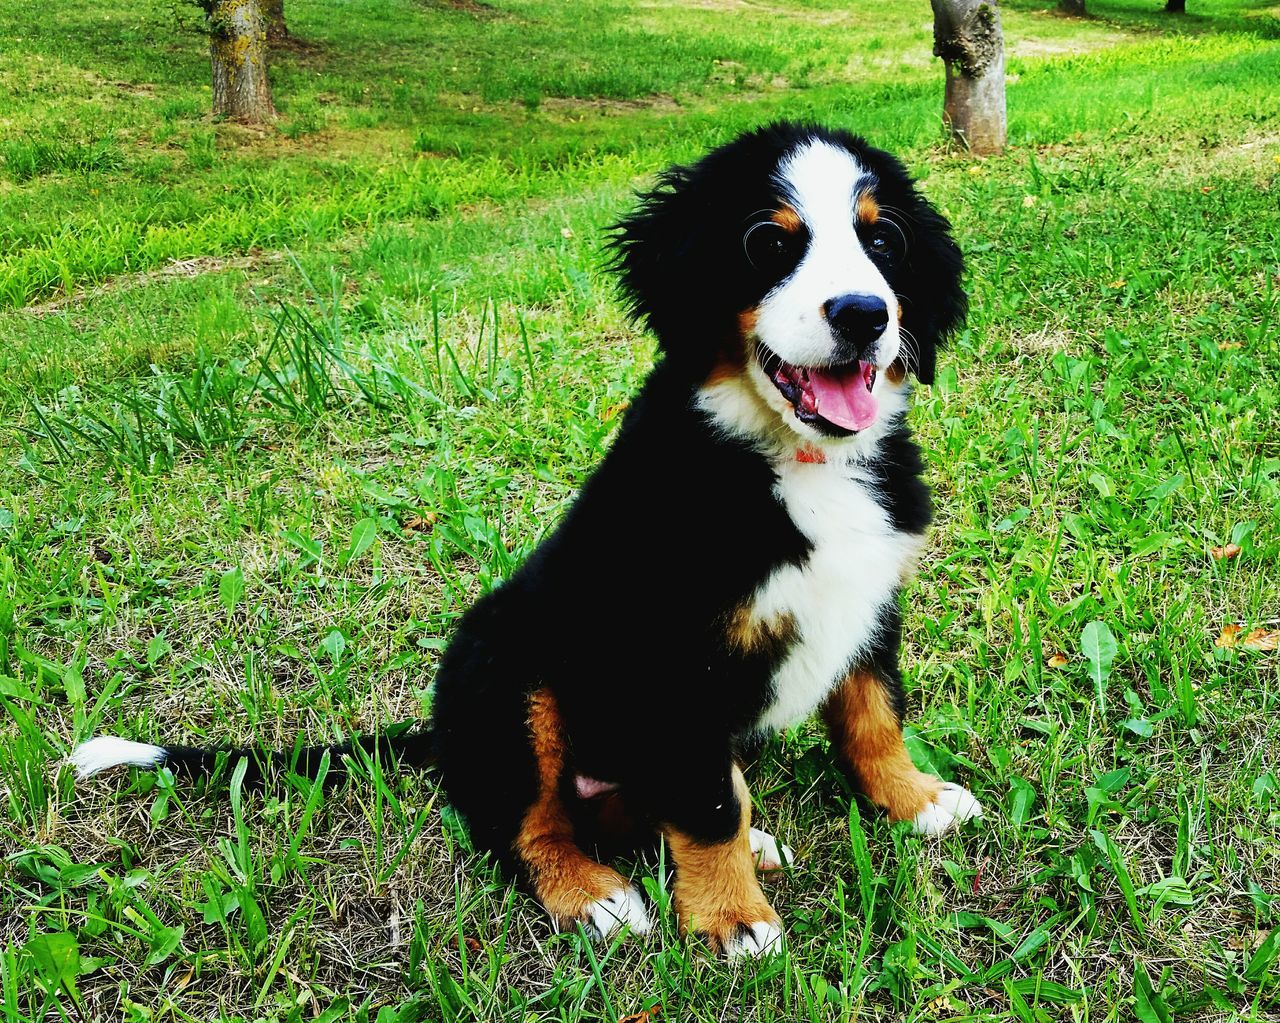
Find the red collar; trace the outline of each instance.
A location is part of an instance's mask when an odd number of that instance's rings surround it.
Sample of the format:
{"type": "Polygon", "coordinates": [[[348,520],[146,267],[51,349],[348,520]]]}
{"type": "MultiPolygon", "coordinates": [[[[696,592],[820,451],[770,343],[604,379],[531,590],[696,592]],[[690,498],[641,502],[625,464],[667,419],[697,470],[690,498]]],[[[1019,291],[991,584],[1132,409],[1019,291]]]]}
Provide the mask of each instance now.
{"type": "Polygon", "coordinates": [[[822,464],[826,464],[826,459],[825,455],[820,448],[814,447],[801,447],[796,450],[796,461],[803,463],[822,464]]]}

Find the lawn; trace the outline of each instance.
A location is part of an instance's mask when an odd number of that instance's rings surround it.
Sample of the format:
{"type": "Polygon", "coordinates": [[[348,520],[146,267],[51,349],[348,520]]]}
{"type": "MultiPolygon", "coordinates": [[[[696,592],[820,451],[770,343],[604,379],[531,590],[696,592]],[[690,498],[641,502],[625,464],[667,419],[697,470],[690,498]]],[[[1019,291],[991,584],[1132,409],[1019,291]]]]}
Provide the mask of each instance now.
{"type": "Polygon", "coordinates": [[[464,0],[288,0],[294,44],[272,55],[278,125],[266,131],[212,121],[197,8],[156,2],[0,0],[0,1020],[610,1020],[662,1006],[658,1020],[1280,1020],[1280,653],[1265,648],[1280,619],[1280,3],[1191,0],[1185,18],[1162,15],[1158,0],[1091,0],[1088,20],[1058,18],[1048,0],[1006,2],[1011,148],[981,160],[946,145],[925,3],[464,0]],[[605,231],[657,169],[777,116],[818,118],[900,151],[954,223],[969,260],[972,317],[913,410],[940,510],[919,578],[906,597],[909,747],[920,764],[973,788],[988,816],[941,841],[922,840],[851,799],[815,725],[781,736],[748,771],[759,819],[801,856],[769,889],[790,937],[782,957],[732,969],[676,934],[663,862],[625,865],[662,912],[657,934],[601,947],[551,929],[538,908],[475,857],[428,775],[384,776],[376,762],[354,765],[355,782],[326,792],[293,778],[265,796],[241,793],[230,771],[204,792],[139,771],[76,786],[62,758],[91,733],[194,744],[230,740],[283,748],[412,723],[428,710],[432,672],[459,613],[524,558],[599,460],[654,347],[625,317],[600,251],[605,231]]]}

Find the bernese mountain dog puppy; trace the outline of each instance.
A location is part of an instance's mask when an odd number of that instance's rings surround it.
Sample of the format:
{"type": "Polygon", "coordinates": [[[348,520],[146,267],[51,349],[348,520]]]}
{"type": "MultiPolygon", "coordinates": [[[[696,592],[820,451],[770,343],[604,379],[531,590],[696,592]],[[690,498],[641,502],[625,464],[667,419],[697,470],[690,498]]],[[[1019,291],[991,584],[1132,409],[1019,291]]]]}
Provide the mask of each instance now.
{"type": "MultiPolygon", "coordinates": [[[[515,574],[464,614],[435,677],[431,727],[416,735],[358,743],[393,752],[404,765],[435,761],[449,801],[468,823],[472,839],[525,881],[559,927],[579,923],[596,936],[650,928],[647,906],[626,878],[591,853],[618,831],[662,836],[675,866],[674,903],[681,927],[734,957],[777,949],[782,925],[757,882],[757,867],[776,867],[790,852],[750,824],[751,801],[740,763],[759,738],[821,713],[839,760],[869,800],[930,835],[982,812],[968,790],[917,770],[903,744],[899,593],[912,574],[931,512],[921,459],[905,421],[910,377],[932,382],[937,349],[965,316],[961,255],[942,216],[918,193],[901,162],[856,136],[808,124],[779,123],[745,134],[691,165],[668,170],[618,227],[613,245],[625,295],[658,338],[659,357],[604,459],[559,525],[515,574]]],[[[79,747],[72,757],[82,776],[125,762],[207,774],[229,752],[160,747],[102,736],[79,747]]],[[[274,759],[313,772],[319,749],[274,759]]]]}

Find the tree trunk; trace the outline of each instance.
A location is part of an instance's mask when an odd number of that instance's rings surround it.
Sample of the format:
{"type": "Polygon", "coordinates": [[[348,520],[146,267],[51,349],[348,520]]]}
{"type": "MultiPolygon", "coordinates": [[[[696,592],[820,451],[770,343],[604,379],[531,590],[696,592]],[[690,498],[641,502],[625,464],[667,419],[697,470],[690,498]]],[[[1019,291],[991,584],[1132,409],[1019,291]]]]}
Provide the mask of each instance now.
{"type": "Polygon", "coordinates": [[[1168,13],[1185,13],[1185,0],[1167,0],[1165,11],[1168,13]]]}
{"type": "Polygon", "coordinates": [[[1083,17],[1086,13],[1086,0],[1059,0],[1059,11],[1067,15],[1083,17]]]}
{"type": "Polygon", "coordinates": [[[976,154],[998,153],[1006,143],[1006,113],[1002,30],[996,0],[931,0],[935,18],[935,54],[943,59],[946,70],[944,117],[956,140],[976,154]]]}
{"type": "Polygon", "coordinates": [[[251,123],[263,123],[271,120],[275,114],[271,99],[266,67],[266,35],[258,0],[209,0],[206,6],[213,80],[213,110],[216,114],[251,123]]]}
{"type": "Polygon", "coordinates": [[[278,43],[288,39],[289,35],[284,12],[284,0],[264,0],[264,14],[266,22],[266,37],[269,44],[278,43]]]}

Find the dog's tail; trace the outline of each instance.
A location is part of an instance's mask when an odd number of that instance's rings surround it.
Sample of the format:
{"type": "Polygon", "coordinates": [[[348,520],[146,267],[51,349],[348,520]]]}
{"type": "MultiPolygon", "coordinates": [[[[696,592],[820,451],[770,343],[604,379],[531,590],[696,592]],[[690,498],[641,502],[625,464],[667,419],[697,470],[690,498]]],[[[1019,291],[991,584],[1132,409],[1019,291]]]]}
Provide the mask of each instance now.
{"type": "Polygon", "coordinates": [[[243,783],[247,786],[261,786],[272,773],[288,771],[313,779],[319,775],[325,753],[329,754],[329,766],[324,778],[326,785],[338,781],[347,774],[346,758],[360,750],[371,757],[389,757],[403,767],[422,770],[434,762],[434,736],[429,729],[398,736],[376,735],[362,736],[342,744],[301,748],[295,751],[264,751],[251,747],[218,747],[202,748],[154,745],[111,736],[97,736],[78,745],[68,758],[79,780],[83,780],[114,767],[129,765],[144,768],[166,767],[178,776],[196,779],[213,775],[221,763],[232,769],[240,759],[247,761],[243,783]]]}

